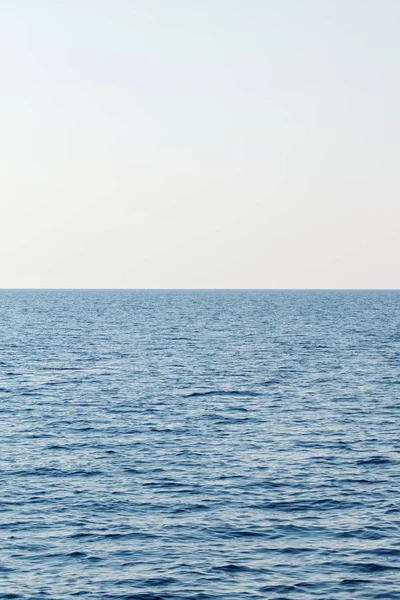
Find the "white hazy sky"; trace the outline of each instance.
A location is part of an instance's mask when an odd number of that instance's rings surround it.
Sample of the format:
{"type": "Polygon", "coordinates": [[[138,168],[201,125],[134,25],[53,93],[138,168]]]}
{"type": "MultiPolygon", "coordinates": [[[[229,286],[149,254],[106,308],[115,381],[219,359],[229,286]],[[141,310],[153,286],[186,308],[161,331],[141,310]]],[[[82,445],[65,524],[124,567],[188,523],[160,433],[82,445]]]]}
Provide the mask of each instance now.
{"type": "Polygon", "coordinates": [[[0,222],[0,287],[258,288],[400,288],[400,167],[399,162],[400,50],[400,1],[392,0],[0,0],[1,133],[0,222]]]}

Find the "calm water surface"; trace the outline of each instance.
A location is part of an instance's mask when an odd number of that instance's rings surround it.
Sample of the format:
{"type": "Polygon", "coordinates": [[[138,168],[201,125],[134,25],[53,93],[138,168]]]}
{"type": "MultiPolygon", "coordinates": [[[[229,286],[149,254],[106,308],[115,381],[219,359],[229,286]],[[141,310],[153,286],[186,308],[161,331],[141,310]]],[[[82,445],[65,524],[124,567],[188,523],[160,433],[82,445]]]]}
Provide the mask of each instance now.
{"type": "Polygon", "coordinates": [[[279,599],[400,599],[400,292],[108,291],[1,291],[0,296],[0,481],[0,599],[33,600],[279,599]]]}

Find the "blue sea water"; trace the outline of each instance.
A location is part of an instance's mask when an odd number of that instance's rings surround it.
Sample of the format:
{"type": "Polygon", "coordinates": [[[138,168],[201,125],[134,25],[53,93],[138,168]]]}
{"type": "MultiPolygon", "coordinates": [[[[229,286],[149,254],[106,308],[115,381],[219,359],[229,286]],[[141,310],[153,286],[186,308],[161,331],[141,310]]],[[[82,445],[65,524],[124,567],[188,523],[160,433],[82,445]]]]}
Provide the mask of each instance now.
{"type": "Polygon", "coordinates": [[[282,599],[400,599],[400,292],[244,291],[1,291],[0,296],[0,599],[26,600],[282,599]]]}

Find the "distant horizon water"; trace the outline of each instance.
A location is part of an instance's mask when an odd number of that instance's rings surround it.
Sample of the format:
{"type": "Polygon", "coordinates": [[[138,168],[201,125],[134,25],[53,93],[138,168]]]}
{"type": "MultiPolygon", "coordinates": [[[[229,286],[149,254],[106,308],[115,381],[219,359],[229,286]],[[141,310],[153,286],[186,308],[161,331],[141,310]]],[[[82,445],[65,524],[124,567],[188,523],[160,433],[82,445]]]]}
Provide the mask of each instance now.
{"type": "Polygon", "coordinates": [[[263,291],[268,292],[324,292],[371,292],[400,291],[400,288],[331,288],[276,288],[246,287],[218,288],[206,287],[202,288],[168,287],[150,287],[146,288],[124,287],[53,287],[2,287],[0,291],[83,291],[133,291],[131,292],[150,291],[160,292],[177,291],[203,291],[207,292],[214,291],[218,292],[229,291],[252,291],[259,292],[263,291]]]}

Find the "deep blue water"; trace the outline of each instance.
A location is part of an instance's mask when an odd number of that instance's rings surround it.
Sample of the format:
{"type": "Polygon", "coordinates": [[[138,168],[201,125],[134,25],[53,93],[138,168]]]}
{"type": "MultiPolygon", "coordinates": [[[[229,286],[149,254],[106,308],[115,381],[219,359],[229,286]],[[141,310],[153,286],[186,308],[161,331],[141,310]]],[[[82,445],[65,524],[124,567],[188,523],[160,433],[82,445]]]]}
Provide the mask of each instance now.
{"type": "Polygon", "coordinates": [[[0,296],[0,478],[0,598],[66,600],[247,599],[400,599],[400,292],[130,291],[1,291],[0,296]]]}

